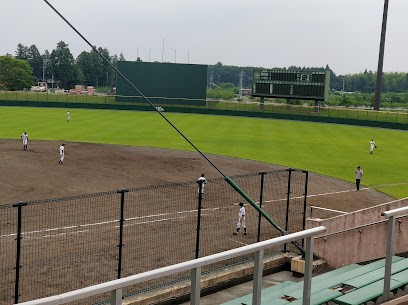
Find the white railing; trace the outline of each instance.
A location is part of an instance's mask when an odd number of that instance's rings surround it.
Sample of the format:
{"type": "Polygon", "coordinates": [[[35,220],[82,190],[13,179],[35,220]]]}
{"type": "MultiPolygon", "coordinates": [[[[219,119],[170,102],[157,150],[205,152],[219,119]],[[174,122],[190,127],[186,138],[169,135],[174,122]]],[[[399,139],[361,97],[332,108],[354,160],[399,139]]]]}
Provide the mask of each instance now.
{"type": "Polygon", "coordinates": [[[191,270],[191,289],[190,304],[196,305],[200,304],[200,295],[201,267],[217,262],[246,254],[255,253],[253,281],[253,305],[260,305],[261,300],[262,277],[264,249],[280,245],[305,238],[306,239],[305,262],[304,288],[303,295],[303,305],[310,305],[310,294],[312,271],[314,236],[319,234],[325,232],[326,228],[321,226],[257,243],[216,254],[177,264],[131,276],[61,294],[41,299],[20,303],[18,304],[27,305],[36,305],[40,304],[49,305],[63,304],[108,292],[111,292],[111,305],[122,305],[122,289],[127,286],[181,272],[191,270]]]}
{"type": "Polygon", "coordinates": [[[391,275],[391,270],[393,250],[394,238],[395,224],[395,220],[397,216],[406,215],[408,214],[408,207],[404,207],[382,212],[381,215],[388,218],[387,238],[386,255],[384,282],[383,298],[386,302],[389,298],[390,289],[391,275]]]}

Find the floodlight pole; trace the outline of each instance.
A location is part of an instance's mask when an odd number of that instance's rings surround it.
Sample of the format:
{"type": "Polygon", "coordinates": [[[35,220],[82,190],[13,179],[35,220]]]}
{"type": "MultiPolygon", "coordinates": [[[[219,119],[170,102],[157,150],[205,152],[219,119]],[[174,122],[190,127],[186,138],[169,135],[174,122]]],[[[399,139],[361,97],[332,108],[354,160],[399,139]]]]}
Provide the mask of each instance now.
{"type": "Polygon", "coordinates": [[[374,110],[379,110],[380,108],[380,99],[381,95],[382,79],[383,68],[384,52],[385,42],[386,30],[388,7],[389,0],[384,0],[384,5],[383,16],[382,27],[380,45],[379,56],[377,73],[376,86],[374,105],[374,110]]]}

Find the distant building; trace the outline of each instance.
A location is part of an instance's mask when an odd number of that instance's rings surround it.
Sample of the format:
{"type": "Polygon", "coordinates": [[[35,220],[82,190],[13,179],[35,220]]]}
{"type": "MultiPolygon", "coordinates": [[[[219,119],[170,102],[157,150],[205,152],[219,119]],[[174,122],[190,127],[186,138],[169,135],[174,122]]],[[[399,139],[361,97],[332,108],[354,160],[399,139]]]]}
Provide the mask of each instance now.
{"type": "Polygon", "coordinates": [[[245,88],[241,89],[242,91],[242,95],[251,95],[251,89],[243,89],[245,88]]]}

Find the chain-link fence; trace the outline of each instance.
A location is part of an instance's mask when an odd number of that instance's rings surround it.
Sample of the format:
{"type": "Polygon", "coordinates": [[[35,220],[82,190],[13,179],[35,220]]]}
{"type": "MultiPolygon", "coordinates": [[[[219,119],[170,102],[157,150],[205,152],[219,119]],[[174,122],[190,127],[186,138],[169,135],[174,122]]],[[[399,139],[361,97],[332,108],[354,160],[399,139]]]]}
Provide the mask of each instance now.
{"type": "MultiPolygon", "coordinates": [[[[131,189],[6,205],[0,206],[0,304],[10,304],[53,295],[182,262],[280,236],[280,232],[264,219],[259,214],[251,205],[245,202],[247,235],[241,229],[239,235],[235,235],[240,207],[238,203],[244,199],[223,178],[207,179],[202,198],[199,194],[199,184],[195,181],[131,189]]],[[[280,228],[291,233],[304,230],[308,172],[289,169],[229,177],[264,210],[280,228]]],[[[176,283],[188,278],[190,274],[180,274],[126,288],[124,294],[129,296],[176,283]]],[[[251,258],[243,257],[204,269],[202,273],[210,273],[229,264],[239,264],[251,258]]],[[[284,251],[299,251],[292,244],[266,251],[266,255],[284,251]]],[[[104,296],[91,302],[102,302],[104,296]]]]}

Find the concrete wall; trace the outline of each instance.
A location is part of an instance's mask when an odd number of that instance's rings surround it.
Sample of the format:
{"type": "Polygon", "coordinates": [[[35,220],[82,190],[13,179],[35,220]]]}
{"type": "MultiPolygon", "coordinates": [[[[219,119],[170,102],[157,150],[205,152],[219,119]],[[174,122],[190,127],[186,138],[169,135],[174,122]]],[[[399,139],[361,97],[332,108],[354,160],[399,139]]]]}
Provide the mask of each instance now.
{"type": "MultiPolygon", "coordinates": [[[[311,228],[324,225],[327,229],[323,235],[315,239],[315,254],[319,257],[326,260],[331,267],[337,268],[354,263],[358,263],[380,258],[385,257],[387,230],[387,222],[381,222],[387,219],[381,215],[382,212],[402,207],[408,206],[408,198],[394,201],[369,208],[323,220],[321,219],[307,219],[307,228],[311,228]],[[367,226],[365,225],[376,222],[380,223],[367,226]],[[345,232],[340,232],[348,229],[352,229],[345,232]]],[[[395,231],[394,254],[408,252],[408,216],[400,218],[396,223],[395,231]]]]}

